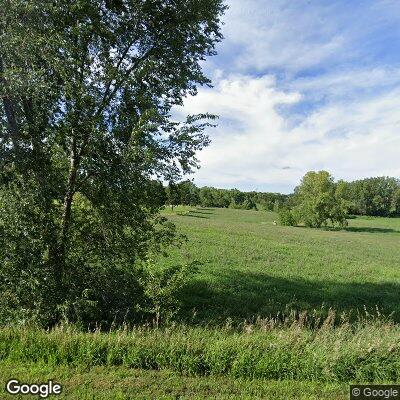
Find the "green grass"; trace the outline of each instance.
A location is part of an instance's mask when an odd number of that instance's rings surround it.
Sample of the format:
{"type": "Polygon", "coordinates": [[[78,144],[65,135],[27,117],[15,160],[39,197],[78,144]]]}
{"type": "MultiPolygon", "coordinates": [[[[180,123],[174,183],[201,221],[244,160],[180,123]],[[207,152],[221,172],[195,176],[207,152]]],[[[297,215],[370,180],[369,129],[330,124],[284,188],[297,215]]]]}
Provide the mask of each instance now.
{"type": "Polygon", "coordinates": [[[390,315],[393,320],[400,322],[400,219],[361,217],[349,220],[349,227],[342,230],[276,226],[272,222],[277,219],[276,214],[270,212],[223,209],[185,208],[164,211],[168,216],[190,240],[181,249],[173,251],[166,263],[177,263],[195,260],[202,262],[201,273],[184,295],[185,309],[183,314],[186,318],[196,312],[195,323],[222,321],[231,318],[239,320],[246,318],[273,316],[293,310],[314,312],[322,307],[325,311],[332,307],[339,313],[351,314],[356,319],[360,315],[365,315],[365,308],[368,313],[390,315]]]}
{"type": "MultiPolygon", "coordinates": [[[[272,223],[277,218],[274,213],[236,210],[177,207],[174,211],[168,209],[164,212],[190,240],[179,249],[175,249],[161,263],[172,264],[197,260],[202,263],[200,273],[182,295],[183,307],[180,324],[159,329],[144,327],[105,333],[80,332],[72,327],[59,327],[49,332],[32,328],[4,328],[0,330],[0,382],[4,384],[11,377],[32,383],[53,379],[65,386],[61,398],[76,399],[197,399],[211,398],[226,399],[348,399],[348,383],[400,383],[400,219],[376,218],[358,218],[349,220],[349,227],[345,229],[313,229],[276,226],[272,223]]],[[[18,398],[0,392],[0,398],[18,398]]]]}
{"type": "Polygon", "coordinates": [[[65,365],[76,366],[121,366],[137,369],[171,370],[187,376],[205,376],[210,375],[252,379],[317,381],[332,382],[367,381],[380,382],[400,380],[400,327],[376,322],[352,327],[347,324],[334,328],[328,323],[319,329],[310,330],[298,322],[284,327],[268,324],[246,325],[241,332],[230,328],[215,329],[179,327],[163,329],[137,329],[105,333],[84,333],[70,328],[53,330],[49,332],[32,329],[11,329],[3,328],[0,332],[0,361],[5,362],[45,364],[55,366],[65,365]]]}
{"type": "MultiPolygon", "coordinates": [[[[48,398],[75,400],[167,399],[258,399],[266,399],[283,400],[292,399],[317,400],[322,399],[336,400],[348,398],[348,384],[333,384],[314,382],[275,381],[234,379],[227,377],[204,377],[200,378],[183,376],[167,370],[159,371],[133,369],[124,367],[99,366],[90,368],[59,366],[55,367],[42,364],[0,363],[0,381],[6,383],[11,377],[19,379],[23,382],[46,382],[50,379],[63,384],[63,391],[60,396],[48,398]]],[[[27,396],[7,395],[2,387],[0,393],[2,399],[26,399],[27,396]]]]}
{"type": "Polygon", "coordinates": [[[211,329],[207,328],[180,327],[160,329],[139,328],[102,333],[79,332],[72,327],[60,327],[48,332],[32,328],[3,328],[0,332],[0,378],[4,383],[11,378],[18,378],[25,382],[41,382],[51,378],[66,387],[65,392],[69,398],[100,398],[100,394],[111,398],[128,398],[141,391],[155,397],[182,395],[192,399],[195,394],[199,398],[239,396],[253,398],[261,397],[300,398],[298,390],[304,398],[329,398],[328,394],[342,399],[348,382],[367,382],[384,383],[400,381],[400,326],[377,322],[353,326],[347,323],[335,328],[328,322],[319,329],[310,330],[298,321],[284,326],[275,326],[269,321],[255,325],[245,325],[241,331],[227,327],[211,329]]]}

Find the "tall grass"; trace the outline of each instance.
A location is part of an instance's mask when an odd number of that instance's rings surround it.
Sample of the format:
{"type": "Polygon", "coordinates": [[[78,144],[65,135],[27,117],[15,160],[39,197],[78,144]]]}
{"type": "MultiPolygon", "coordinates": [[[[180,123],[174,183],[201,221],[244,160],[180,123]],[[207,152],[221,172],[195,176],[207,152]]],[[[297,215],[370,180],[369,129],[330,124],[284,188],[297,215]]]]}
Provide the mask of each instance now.
{"type": "Polygon", "coordinates": [[[350,325],[346,323],[334,327],[329,319],[318,329],[310,329],[301,321],[276,327],[273,322],[264,320],[252,325],[244,324],[240,331],[227,326],[222,329],[197,328],[181,326],[161,329],[138,328],[130,330],[120,330],[108,332],[81,332],[70,326],[60,326],[48,332],[32,328],[4,328],[0,330],[0,361],[4,363],[31,362],[56,366],[60,365],[83,366],[122,366],[133,368],[161,370],[168,369],[182,374],[195,376],[210,375],[222,375],[244,378],[263,378],[267,379],[348,382],[400,382],[400,326],[378,320],[350,325]]]}

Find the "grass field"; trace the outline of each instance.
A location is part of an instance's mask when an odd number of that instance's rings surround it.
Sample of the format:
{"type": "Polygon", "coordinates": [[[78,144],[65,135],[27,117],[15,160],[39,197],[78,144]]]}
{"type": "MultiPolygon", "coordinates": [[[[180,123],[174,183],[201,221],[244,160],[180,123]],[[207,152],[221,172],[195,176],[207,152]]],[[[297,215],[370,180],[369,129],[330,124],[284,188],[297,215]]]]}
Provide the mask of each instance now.
{"type": "Polygon", "coordinates": [[[27,382],[37,382],[53,379],[64,385],[63,399],[160,399],[192,398],[348,399],[348,384],[367,382],[381,383],[400,382],[400,219],[374,218],[357,218],[349,220],[349,227],[343,230],[295,228],[274,225],[275,213],[222,209],[188,208],[178,207],[164,212],[188,238],[188,242],[161,261],[169,265],[196,260],[201,262],[200,273],[182,295],[184,307],[180,314],[181,324],[159,329],[143,328],[105,333],[84,333],[68,327],[46,332],[32,328],[0,330],[0,380],[3,384],[12,377],[27,382]]]}
{"type": "Polygon", "coordinates": [[[46,332],[29,328],[15,329],[1,329],[0,334],[0,379],[5,383],[8,379],[17,378],[24,382],[43,382],[50,378],[64,385],[66,398],[175,398],[179,396],[190,398],[247,398],[344,398],[350,382],[397,382],[400,378],[400,330],[398,326],[376,323],[354,327],[343,325],[339,327],[324,326],[319,329],[310,330],[297,323],[290,326],[257,328],[241,332],[226,328],[213,329],[207,328],[179,327],[163,329],[151,329],[139,328],[127,331],[84,333],[70,327],[59,328],[46,332]]]}
{"type": "MultiPolygon", "coordinates": [[[[81,400],[162,399],[239,399],[269,399],[282,400],[293,399],[316,400],[324,399],[329,400],[348,399],[348,384],[323,384],[316,382],[273,381],[236,379],[224,377],[204,377],[200,378],[183,376],[167,370],[163,371],[141,370],[122,367],[94,367],[90,369],[64,366],[56,367],[34,364],[17,364],[13,363],[0,365],[0,379],[3,383],[10,378],[10,370],[14,371],[12,376],[24,382],[46,382],[50,379],[63,383],[63,391],[60,396],[48,398],[81,400]]],[[[1,399],[26,399],[27,395],[21,396],[3,394],[1,399]]]]}
{"type": "Polygon", "coordinates": [[[196,310],[196,322],[224,321],[229,317],[235,319],[272,316],[293,310],[318,313],[321,308],[326,312],[330,307],[337,311],[338,316],[344,312],[352,318],[365,315],[365,308],[368,313],[390,315],[393,320],[400,322],[400,219],[361,217],[349,220],[349,227],[343,230],[313,229],[297,227],[274,226],[273,221],[278,217],[271,212],[218,209],[175,208],[174,212],[166,210],[170,218],[187,236],[189,240],[180,250],[174,251],[166,262],[171,263],[197,260],[202,263],[200,275],[185,295],[186,315],[190,315],[192,310],[196,310]]]}

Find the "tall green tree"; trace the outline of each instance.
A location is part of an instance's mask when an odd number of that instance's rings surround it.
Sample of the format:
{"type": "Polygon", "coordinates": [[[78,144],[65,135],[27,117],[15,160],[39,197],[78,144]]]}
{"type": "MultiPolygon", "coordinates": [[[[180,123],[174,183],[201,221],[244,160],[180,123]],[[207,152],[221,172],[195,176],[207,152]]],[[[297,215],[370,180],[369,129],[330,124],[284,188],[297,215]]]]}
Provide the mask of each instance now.
{"type": "Polygon", "coordinates": [[[179,189],[180,198],[180,202],[182,205],[186,205],[195,206],[199,204],[199,190],[193,182],[189,180],[185,180],[185,181],[179,183],[178,187],[179,189]]]}
{"type": "Polygon", "coordinates": [[[295,190],[295,200],[296,204],[295,211],[298,220],[302,221],[306,226],[313,227],[320,227],[327,224],[329,221],[333,224],[337,223],[342,226],[346,224],[346,211],[345,204],[341,195],[342,185],[336,185],[332,176],[326,171],[318,171],[320,172],[309,171],[302,179],[300,184],[295,190]]]}
{"type": "Polygon", "coordinates": [[[172,209],[176,206],[180,204],[180,193],[178,185],[172,181],[170,181],[166,189],[167,197],[167,201],[168,205],[170,205],[172,209]]]}
{"type": "Polygon", "coordinates": [[[2,304],[11,304],[15,310],[50,310],[52,304],[58,306],[82,297],[91,301],[89,292],[90,278],[97,279],[101,271],[119,269],[145,256],[149,248],[172,241],[173,231],[158,214],[159,202],[154,201],[154,179],[175,181],[198,165],[194,154],[209,143],[203,131],[212,115],[189,115],[184,123],[173,122],[170,114],[172,107],[182,104],[184,96],[196,94],[197,86],[211,84],[200,68],[205,57],[215,55],[215,46],[221,39],[220,18],[225,8],[221,0],[44,0],[40,2],[20,0],[0,0],[0,28],[0,264],[2,304]]]}
{"type": "Polygon", "coordinates": [[[350,202],[351,206],[350,211],[355,214],[378,216],[388,216],[395,213],[392,205],[396,195],[396,193],[400,186],[398,179],[389,177],[372,177],[347,183],[348,188],[345,193],[346,199],[350,202]]]}
{"type": "Polygon", "coordinates": [[[400,216],[400,187],[398,187],[395,191],[392,196],[391,211],[392,215],[400,216]]]}

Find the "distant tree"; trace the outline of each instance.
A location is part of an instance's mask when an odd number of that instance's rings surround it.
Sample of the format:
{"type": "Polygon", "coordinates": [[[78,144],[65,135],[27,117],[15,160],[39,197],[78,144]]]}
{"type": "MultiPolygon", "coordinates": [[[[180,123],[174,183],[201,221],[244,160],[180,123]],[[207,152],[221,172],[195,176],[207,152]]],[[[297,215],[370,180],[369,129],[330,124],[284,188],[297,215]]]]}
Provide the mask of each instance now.
{"type": "MultiPolygon", "coordinates": [[[[331,210],[330,214],[337,223],[345,217],[346,213],[364,215],[377,215],[381,216],[400,215],[397,205],[397,191],[400,187],[398,179],[386,177],[377,177],[348,182],[340,179],[335,185],[333,200],[332,204],[336,204],[331,210]]],[[[240,209],[255,209],[279,212],[282,208],[285,214],[288,209],[292,210],[297,206],[298,198],[295,193],[289,195],[277,193],[250,191],[252,192],[243,192],[237,189],[220,189],[212,187],[197,188],[191,181],[183,181],[178,184],[180,199],[176,204],[192,205],[199,204],[206,207],[218,207],[240,209]]]]}
{"type": "Polygon", "coordinates": [[[392,214],[393,203],[396,192],[400,186],[398,179],[387,177],[375,177],[373,178],[368,178],[347,183],[347,188],[344,195],[349,204],[349,211],[352,213],[361,215],[382,216],[388,216],[392,214]]]}
{"type": "Polygon", "coordinates": [[[289,196],[287,195],[277,193],[251,192],[243,192],[237,189],[219,189],[212,187],[203,187],[198,190],[199,201],[202,206],[242,209],[263,209],[272,211],[275,202],[283,204],[288,200],[289,196]]]}
{"type": "Polygon", "coordinates": [[[199,190],[194,183],[189,180],[185,180],[187,181],[180,182],[177,186],[179,192],[180,200],[180,204],[184,205],[195,206],[199,204],[199,190]]]}
{"type": "Polygon", "coordinates": [[[275,212],[279,212],[280,209],[282,204],[281,205],[281,201],[278,199],[276,199],[273,204],[273,206],[272,210],[275,212]]]}
{"type": "Polygon", "coordinates": [[[213,194],[214,192],[214,206],[216,207],[220,207],[225,208],[229,207],[230,201],[231,201],[230,196],[230,191],[225,189],[214,189],[213,194]]]}
{"type": "Polygon", "coordinates": [[[231,208],[241,208],[241,207],[246,199],[246,197],[245,193],[242,192],[237,189],[232,189],[231,191],[230,189],[230,194],[231,198],[230,205],[231,208]]]}
{"type": "Polygon", "coordinates": [[[211,187],[201,187],[199,193],[199,197],[201,206],[206,207],[216,207],[216,202],[215,195],[216,189],[215,189],[211,187]]]}
{"type": "Polygon", "coordinates": [[[253,200],[252,196],[247,196],[247,197],[244,201],[241,206],[242,209],[249,210],[257,210],[257,206],[255,202],[253,200]]]}
{"type": "Polygon", "coordinates": [[[340,196],[340,191],[337,193],[337,187],[332,176],[326,171],[321,171],[317,172],[311,171],[306,174],[302,179],[301,183],[295,190],[296,204],[295,211],[299,218],[306,226],[313,227],[320,227],[327,224],[329,220],[333,224],[337,223],[342,226],[346,224],[346,212],[345,205],[340,196]]]}
{"type": "Polygon", "coordinates": [[[399,189],[398,187],[394,193],[393,192],[391,207],[391,211],[392,215],[399,216],[400,216],[400,186],[399,189]]]}
{"type": "Polygon", "coordinates": [[[280,224],[284,226],[296,226],[298,223],[297,217],[295,212],[286,207],[284,207],[279,209],[278,214],[280,224]]]}
{"type": "Polygon", "coordinates": [[[166,198],[168,205],[170,205],[172,209],[173,210],[175,206],[179,205],[181,201],[181,194],[179,188],[177,184],[171,181],[168,185],[166,189],[166,198]]]}

